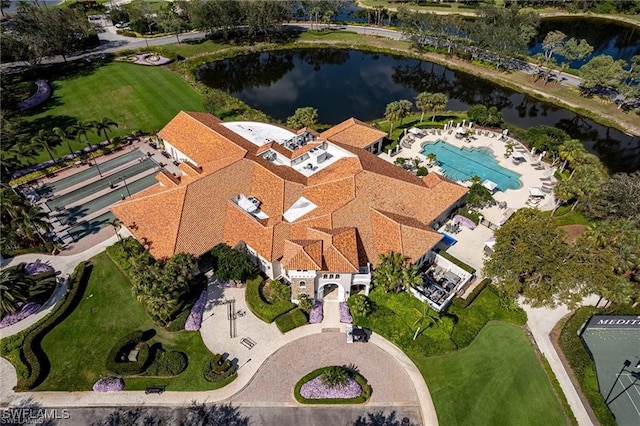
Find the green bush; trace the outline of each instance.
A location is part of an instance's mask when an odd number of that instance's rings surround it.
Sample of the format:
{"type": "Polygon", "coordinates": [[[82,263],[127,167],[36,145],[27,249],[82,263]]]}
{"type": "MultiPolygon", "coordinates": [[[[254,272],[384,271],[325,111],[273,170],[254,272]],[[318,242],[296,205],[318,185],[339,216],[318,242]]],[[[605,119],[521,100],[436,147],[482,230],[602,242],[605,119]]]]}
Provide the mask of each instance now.
{"type": "Polygon", "coordinates": [[[418,167],[416,174],[416,175],[422,177],[420,176],[425,176],[428,174],[428,170],[426,167],[422,166],[420,167],[418,167]]]}
{"type": "Polygon", "coordinates": [[[182,352],[176,351],[166,351],[159,347],[155,354],[154,360],[147,370],[145,375],[152,376],[156,376],[171,377],[176,376],[183,372],[188,367],[188,360],[187,355],[182,352]]]}
{"type": "Polygon", "coordinates": [[[491,282],[490,278],[485,278],[478,284],[465,300],[465,302],[464,307],[468,307],[478,296],[491,282]]]}
{"type": "Polygon", "coordinates": [[[64,320],[75,308],[82,298],[82,294],[87,284],[90,270],[90,266],[89,262],[81,262],[74,270],[69,280],[69,288],[66,295],[62,301],[60,301],[46,317],[27,333],[23,341],[20,358],[29,371],[27,376],[18,376],[18,382],[16,386],[16,391],[25,391],[33,389],[39,385],[44,379],[44,371],[48,368],[49,361],[45,354],[42,350],[40,345],[43,337],[52,329],[64,320]]]}
{"type": "Polygon", "coordinates": [[[190,313],[190,309],[185,309],[177,315],[166,328],[166,330],[172,332],[176,332],[184,330],[185,328],[186,321],[190,313]]]}
{"type": "Polygon", "coordinates": [[[236,377],[237,368],[228,358],[223,360],[221,354],[214,354],[210,360],[206,363],[204,375],[205,379],[211,382],[216,383],[236,377]]]}
{"type": "Polygon", "coordinates": [[[144,331],[137,330],[120,339],[112,348],[109,353],[106,360],[106,368],[110,373],[118,375],[135,375],[140,374],[145,371],[149,357],[149,347],[144,341],[144,331]],[[133,362],[127,360],[129,352],[135,348],[139,350],[137,361],[133,362]]]}
{"type": "Polygon", "coordinates": [[[263,281],[262,277],[257,276],[246,281],[245,298],[248,306],[252,313],[266,323],[271,323],[278,317],[290,311],[296,307],[296,305],[289,301],[281,301],[271,304],[264,299],[261,293],[261,288],[263,281]]]}
{"type": "Polygon", "coordinates": [[[131,279],[134,273],[134,267],[139,257],[144,255],[149,256],[148,252],[145,252],[144,248],[134,237],[127,237],[117,242],[111,246],[107,247],[106,251],[110,258],[129,279],[131,279]]]}
{"type": "Polygon", "coordinates": [[[440,249],[436,249],[437,254],[453,263],[465,271],[469,273],[473,274],[477,271],[474,268],[458,259],[447,252],[440,249]]]}
{"type": "Polygon", "coordinates": [[[306,399],[300,394],[300,390],[303,385],[319,376],[323,375],[331,368],[336,368],[345,369],[345,367],[334,367],[325,367],[312,371],[300,379],[296,384],[294,388],[294,397],[298,402],[308,404],[361,404],[365,402],[370,398],[372,390],[366,379],[360,374],[353,371],[349,371],[349,375],[360,385],[362,392],[358,397],[348,399],[338,398],[316,399],[306,399]]]}
{"type": "Polygon", "coordinates": [[[593,315],[599,313],[597,308],[589,306],[580,308],[570,317],[566,321],[561,329],[558,343],[572,370],[581,387],[583,393],[589,402],[600,423],[605,426],[613,426],[617,424],[611,412],[605,403],[603,398],[599,391],[596,372],[594,363],[578,334],[580,329],[588,320],[593,315]]]}
{"type": "Polygon", "coordinates": [[[296,308],[276,318],[275,322],[279,330],[284,333],[301,326],[306,325],[308,321],[307,317],[303,311],[298,308],[296,308]]]}

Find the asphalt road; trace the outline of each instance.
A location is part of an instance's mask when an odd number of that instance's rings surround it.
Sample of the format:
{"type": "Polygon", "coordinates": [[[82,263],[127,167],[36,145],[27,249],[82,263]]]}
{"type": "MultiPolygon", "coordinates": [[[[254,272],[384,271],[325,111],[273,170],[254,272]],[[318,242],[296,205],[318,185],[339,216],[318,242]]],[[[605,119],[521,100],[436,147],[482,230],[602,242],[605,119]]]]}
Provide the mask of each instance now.
{"type": "MultiPolygon", "coordinates": [[[[312,426],[351,426],[359,419],[378,420],[377,424],[389,426],[402,426],[417,425],[420,417],[416,409],[403,407],[341,406],[321,407],[235,407],[227,405],[207,405],[206,409],[210,415],[208,424],[234,426],[287,426],[291,425],[312,426]]],[[[189,425],[187,408],[152,407],[129,407],[52,409],[46,410],[34,406],[24,412],[23,408],[7,409],[0,410],[0,424],[44,424],[48,426],[83,426],[113,424],[142,425],[154,425],[161,421],[163,425],[178,425],[184,422],[189,425]]]]}

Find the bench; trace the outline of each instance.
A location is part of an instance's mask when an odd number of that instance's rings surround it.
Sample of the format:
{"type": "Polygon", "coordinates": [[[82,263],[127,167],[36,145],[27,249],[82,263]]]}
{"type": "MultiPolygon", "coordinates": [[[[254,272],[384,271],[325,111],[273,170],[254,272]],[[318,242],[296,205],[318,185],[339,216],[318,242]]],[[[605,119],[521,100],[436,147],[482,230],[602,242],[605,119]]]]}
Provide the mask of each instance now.
{"type": "Polygon", "coordinates": [[[146,394],[161,394],[165,391],[165,387],[163,386],[153,386],[155,387],[150,387],[146,388],[145,393],[146,394]]]}

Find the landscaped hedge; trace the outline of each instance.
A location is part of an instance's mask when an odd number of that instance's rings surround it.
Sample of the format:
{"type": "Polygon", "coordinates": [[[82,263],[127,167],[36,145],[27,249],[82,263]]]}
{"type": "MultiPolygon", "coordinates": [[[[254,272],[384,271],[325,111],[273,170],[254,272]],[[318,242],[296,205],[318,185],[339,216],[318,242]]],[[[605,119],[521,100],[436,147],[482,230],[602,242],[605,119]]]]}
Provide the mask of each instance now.
{"type": "Polygon", "coordinates": [[[245,298],[248,306],[252,313],[266,323],[271,323],[280,316],[290,311],[296,307],[296,305],[289,301],[281,301],[271,304],[267,303],[261,294],[261,288],[263,281],[261,275],[248,280],[245,293],[245,298]]]}
{"type": "Polygon", "coordinates": [[[150,376],[155,376],[172,377],[180,374],[188,367],[188,358],[185,353],[178,351],[166,351],[160,348],[160,349],[156,351],[154,360],[145,373],[150,376]]]}
{"type": "Polygon", "coordinates": [[[25,391],[33,389],[39,385],[45,377],[49,367],[49,361],[42,349],[40,345],[43,337],[51,330],[68,316],[82,299],[83,292],[86,287],[90,273],[90,262],[82,262],[76,267],[69,280],[69,287],[66,296],[53,308],[52,312],[25,335],[21,350],[21,358],[29,370],[28,376],[18,376],[18,382],[16,386],[16,391],[25,391]]]}
{"type": "Polygon", "coordinates": [[[597,308],[589,306],[580,308],[567,320],[561,330],[558,342],[566,358],[570,365],[575,377],[580,384],[583,393],[588,400],[601,425],[606,426],[614,426],[617,424],[611,412],[606,405],[602,396],[599,391],[598,382],[594,363],[578,334],[580,329],[592,315],[599,313],[597,308]]]}
{"type": "Polygon", "coordinates": [[[237,368],[228,358],[223,360],[221,354],[214,354],[210,360],[206,363],[204,374],[205,379],[214,383],[218,383],[230,379],[236,378],[237,368]]]}
{"type": "Polygon", "coordinates": [[[437,252],[437,254],[453,263],[465,271],[469,273],[473,274],[476,272],[475,268],[474,268],[458,259],[447,252],[439,249],[435,251],[437,252]]]}
{"type": "Polygon", "coordinates": [[[325,367],[315,370],[302,377],[296,384],[294,388],[294,397],[298,402],[306,404],[360,404],[365,402],[370,398],[372,390],[366,379],[363,376],[356,372],[351,372],[351,377],[360,385],[362,392],[357,398],[337,398],[315,399],[306,399],[299,393],[303,385],[313,379],[323,374],[328,367],[325,367]]]}
{"type": "Polygon", "coordinates": [[[144,341],[144,331],[137,330],[120,339],[112,348],[109,353],[106,360],[106,368],[110,373],[118,375],[136,375],[142,373],[148,365],[149,351],[149,346],[144,341]],[[128,353],[136,347],[139,351],[137,361],[133,362],[127,360],[128,353]]]}
{"type": "Polygon", "coordinates": [[[285,333],[293,329],[307,324],[308,322],[306,314],[299,308],[296,308],[276,318],[275,322],[279,330],[283,333],[285,333]]]}
{"type": "Polygon", "coordinates": [[[176,316],[167,327],[165,327],[167,331],[173,332],[177,332],[185,330],[185,324],[190,313],[190,309],[186,308],[176,316]]]}
{"type": "Polygon", "coordinates": [[[111,259],[128,278],[131,279],[134,273],[134,264],[141,255],[151,256],[144,249],[144,248],[134,237],[127,237],[106,248],[107,253],[111,259]]]}
{"type": "Polygon", "coordinates": [[[463,306],[468,307],[472,303],[485,288],[485,287],[491,283],[491,281],[489,278],[485,278],[478,284],[465,300],[465,305],[463,306]]]}

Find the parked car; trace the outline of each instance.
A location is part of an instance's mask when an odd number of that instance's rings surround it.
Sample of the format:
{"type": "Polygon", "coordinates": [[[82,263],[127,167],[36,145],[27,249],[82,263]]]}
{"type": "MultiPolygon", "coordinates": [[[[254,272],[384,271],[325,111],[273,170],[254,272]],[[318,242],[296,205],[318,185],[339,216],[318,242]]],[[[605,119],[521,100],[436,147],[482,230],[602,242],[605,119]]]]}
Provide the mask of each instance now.
{"type": "Polygon", "coordinates": [[[115,27],[120,29],[124,28],[128,28],[130,23],[129,22],[125,22],[121,21],[117,23],[116,22],[115,27]]]}

